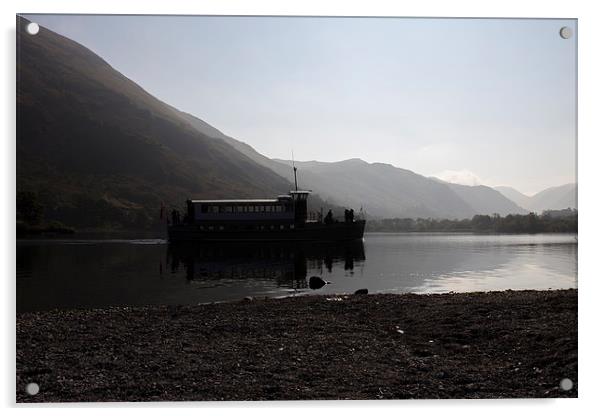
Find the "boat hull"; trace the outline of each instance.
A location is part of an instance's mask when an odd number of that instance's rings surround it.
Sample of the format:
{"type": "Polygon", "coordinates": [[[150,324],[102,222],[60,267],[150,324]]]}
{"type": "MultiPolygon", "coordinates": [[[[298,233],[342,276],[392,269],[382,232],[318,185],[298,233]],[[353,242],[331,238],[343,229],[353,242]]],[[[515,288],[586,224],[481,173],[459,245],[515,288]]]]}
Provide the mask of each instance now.
{"type": "Polygon", "coordinates": [[[363,238],[365,224],[365,220],[360,220],[349,223],[339,222],[331,224],[313,223],[307,223],[302,227],[280,229],[280,226],[274,229],[254,230],[216,229],[212,230],[202,229],[198,224],[185,224],[169,225],[168,230],[168,237],[171,242],[182,241],[349,241],[363,238]]]}

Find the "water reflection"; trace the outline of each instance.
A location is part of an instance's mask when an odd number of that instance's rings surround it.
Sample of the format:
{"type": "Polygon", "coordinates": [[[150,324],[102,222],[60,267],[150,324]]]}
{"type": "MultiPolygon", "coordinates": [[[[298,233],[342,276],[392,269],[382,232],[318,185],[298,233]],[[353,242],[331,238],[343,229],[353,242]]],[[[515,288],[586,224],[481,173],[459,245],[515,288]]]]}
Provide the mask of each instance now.
{"type": "Polygon", "coordinates": [[[223,243],[201,244],[187,243],[169,244],[167,252],[167,264],[173,274],[177,273],[184,268],[187,280],[201,282],[220,281],[226,279],[244,279],[273,280],[278,287],[285,287],[293,289],[306,289],[308,285],[308,270],[319,272],[327,271],[332,272],[334,264],[341,263],[344,270],[352,271],[357,264],[365,261],[364,245],[362,240],[342,243],[279,243],[243,244],[223,243]]]}
{"type": "Polygon", "coordinates": [[[567,288],[577,286],[577,243],[574,235],[376,234],[368,233],[364,242],[328,244],[204,244],[169,245],[163,240],[30,240],[17,242],[17,311],[118,306],[128,306],[168,304],[193,304],[206,302],[236,300],[249,296],[280,296],[301,293],[351,293],[364,288],[370,292],[432,292],[490,290],[567,288]],[[308,285],[312,275],[331,282],[314,291],[308,285]]]}

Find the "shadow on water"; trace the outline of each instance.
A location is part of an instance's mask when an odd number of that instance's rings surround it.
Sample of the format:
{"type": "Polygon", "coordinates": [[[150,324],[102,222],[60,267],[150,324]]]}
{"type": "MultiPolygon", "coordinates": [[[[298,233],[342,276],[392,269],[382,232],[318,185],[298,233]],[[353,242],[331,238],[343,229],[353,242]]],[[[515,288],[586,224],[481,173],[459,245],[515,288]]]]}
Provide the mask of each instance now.
{"type": "Polygon", "coordinates": [[[361,240],[342,243],[214,243],[209,244],[195,243],[170,243],[167,252],[167,264],[173,274],[181,269],[185,270],[186,278],[190,281],[213,281],[227,279],[246,279],[273,280],[278,287],[285,287],[293,289],[308,289],[308,269],[332,271],[334,264],[342,264],[344,270],[353,270],[357,263],[365,261],[364,245],[361,240]]]}
{"type": "Polygon", "coordinates": [[[311,274],[344,271],[349,273],[365,260],[363,241],[340,244],[265,243],[257,244],[168,244],[163,240],[114,240],[22,241],[17,243],[17,312],[23,312],[40,310],[173,304],[191,304],[242,299],[247,296],[279,296],[297,292],[310,291],[308,281],[311,274]]]}

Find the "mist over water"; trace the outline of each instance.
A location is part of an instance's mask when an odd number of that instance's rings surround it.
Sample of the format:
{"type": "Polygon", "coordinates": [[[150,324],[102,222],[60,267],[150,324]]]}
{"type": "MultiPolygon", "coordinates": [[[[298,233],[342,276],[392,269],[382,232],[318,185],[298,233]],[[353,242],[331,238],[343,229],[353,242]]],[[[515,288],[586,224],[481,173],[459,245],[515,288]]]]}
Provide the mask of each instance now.
{"type": "Polygon", "coordinates": [[[246,296],[282,296],[314,294],[350,293],[365,287],[371,293],[429,293],[503,290],[577,288],[577,235],[563,234],[514,235],[434,234],[411,233],[391,234],[367,233],[363,242],[325,244],[212,244],[172,245],[158,239],[126,240],[21,240],[17,244],[17,311],[22,312],[38,310],[172,304],[191,304],[242,299],[246,296]],[[317,290],[310,289],[308,283],[310,276],[319,276],[331,283],[317,290]]]}

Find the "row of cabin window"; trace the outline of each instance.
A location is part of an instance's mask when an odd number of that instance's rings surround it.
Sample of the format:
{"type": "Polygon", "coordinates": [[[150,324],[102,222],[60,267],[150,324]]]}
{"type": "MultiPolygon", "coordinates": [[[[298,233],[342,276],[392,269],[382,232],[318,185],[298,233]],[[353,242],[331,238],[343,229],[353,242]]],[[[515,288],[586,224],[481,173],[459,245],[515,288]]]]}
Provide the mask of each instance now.
{"type": "Polygon", "coordinates": [[[251,213],[274,212],[283,212],[287,211],[287,207],[280,205],[252,205],[248,206],[244,205],[240,206],[229,206],[201,205],[201,213],[251,213]]]}
{"type": "MultiPolygon", "coordinates": [[[[277,230],[294,229],[294,224],[287,225],[266,225],[248,226],[244,229],[253,230],[258,230],[262,231],[267,230],[277,230]]],[[[202,231],[207,230],[212,231],[217,230],[222,231],[227,228],[232,229],[233,227],[226,227],[222,225],[214,226],[213,225],[207,226],[202,225],[198,227],[202,231]]],[[[234,227],[234,228],[238,229],[238,227],[234,227]]]]}

